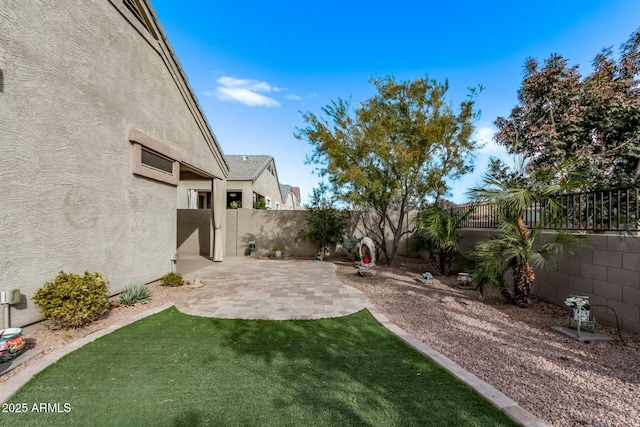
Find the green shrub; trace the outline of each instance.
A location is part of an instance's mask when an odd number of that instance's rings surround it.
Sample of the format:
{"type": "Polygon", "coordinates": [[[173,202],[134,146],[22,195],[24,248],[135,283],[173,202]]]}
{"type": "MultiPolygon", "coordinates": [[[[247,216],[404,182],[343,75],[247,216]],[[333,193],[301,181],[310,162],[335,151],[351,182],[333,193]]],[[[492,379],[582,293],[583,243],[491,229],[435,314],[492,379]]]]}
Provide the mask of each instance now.
{"type": "Polygon", "coordinates": [[[358,238],[358,237],[353,236],[344,240],[342,246],[343,250],[351,261],[360,261],[359,249],[359,245],[363,238],[362,237],[358,238]]]}
{"type": "Polygon", "coordinates": [[[184,285],[184,281],[182,276],[180,274],[176,273],[169,273],[165,275],[160,279],[162,283],[161,284],[162,286],[166,286],[175,287],[184,285]]]}
{"type": "Polygon", "coordinates": [[[122,293],[120,295],[119,300],[121,304],[126,306],[130,306],[134,305],[139,302],[145,302],[151,299],[151,295],[148,287],[144,284],[131,284],[126,286],[122,293]]]}
{"type": "Polygon", "coordinates": [[[96,320],[108,311],[109,306],[107,281],[98,273],[91,274],[86,270],[83,276],[61,271],[53,282],[48,282],[36,292],[32,299],[40,309],[43,317],[51,322],[52,329],[65,329],[81,327],[96,320]]]}

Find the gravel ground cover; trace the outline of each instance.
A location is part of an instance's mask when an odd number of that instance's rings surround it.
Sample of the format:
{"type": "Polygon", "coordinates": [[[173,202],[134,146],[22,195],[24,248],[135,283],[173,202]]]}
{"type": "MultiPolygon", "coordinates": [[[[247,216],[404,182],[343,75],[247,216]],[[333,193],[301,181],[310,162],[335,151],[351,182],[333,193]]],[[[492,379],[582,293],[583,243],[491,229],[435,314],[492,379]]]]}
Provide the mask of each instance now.
{"type": "Polygon", "coordinates": [[[377,267],[374,278],[360,278],[352,262],[338,262],[337,276],[340,280],[364,292],[373,304],[397,325],[501,391],[540,418],[555,426],[640,426],[640,335],[622,331],[623,344],[619,341],[616,328],[600,325],[596,332],[617,338],[612,342],[581,343],[552,331],[550,326],[566,326],[569,310],[537,300],[527,310],[506,304],[500,294],[491,288],[482,299],[475,291],[456,288],[456,278],[437,277],[438,282],[424,285],[418,279],[423,271],[430,271],[426,264],[403,258],[402,266],[394,269],[384,266],[377,267]]]}

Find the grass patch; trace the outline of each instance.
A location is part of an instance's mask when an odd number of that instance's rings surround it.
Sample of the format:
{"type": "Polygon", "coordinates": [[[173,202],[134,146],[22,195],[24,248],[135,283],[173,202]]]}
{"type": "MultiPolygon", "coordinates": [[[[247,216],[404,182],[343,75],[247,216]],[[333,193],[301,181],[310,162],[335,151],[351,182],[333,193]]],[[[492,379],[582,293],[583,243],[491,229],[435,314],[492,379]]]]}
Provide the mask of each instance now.
{"type": "Polygon", "coordinates": [[[185,315],[171,308],[118,330],[70,354],[37,375],[10,400],[11,404],[27,403],[28,413],[0,413],[0,422],[10,421],[12,425],[47,426],[57,425],[146,426],[404,426],[504,426],[516,424],[474,392],[394,337],[378,324],[368,312],[364,311],[343,318],[308,321],[258,321],[211,319],[185,315]],[[31,411],[34,403],[59,403],[62,412],[65,403],[71,404],[71,412],[41,413],[31,411]]]}

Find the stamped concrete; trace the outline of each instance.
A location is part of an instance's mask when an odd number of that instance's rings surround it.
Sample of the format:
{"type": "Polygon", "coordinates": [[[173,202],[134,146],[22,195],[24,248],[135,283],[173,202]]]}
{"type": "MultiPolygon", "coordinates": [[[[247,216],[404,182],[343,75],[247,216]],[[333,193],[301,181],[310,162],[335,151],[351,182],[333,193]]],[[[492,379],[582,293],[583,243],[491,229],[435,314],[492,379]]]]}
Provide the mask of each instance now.
{"type": "MultiPolygon", "coordinates": [[[[282,320],[317,319],[345,316],[363,310],[368,304],[368,299],[363,293],[337,280],[335,273],[336,265],[326,262],[295,260],[272,260],[243,257],[229,257],[221,263],[210,263],[202,268],[185,274],[185,279],[192,281],[198,279],[205,285],[176,300],[176,307],[184,313],[206,317],[249,319],[282,320]]],[[[181,262],[192,263],[195,261],[187,259],[181,262]]]]}

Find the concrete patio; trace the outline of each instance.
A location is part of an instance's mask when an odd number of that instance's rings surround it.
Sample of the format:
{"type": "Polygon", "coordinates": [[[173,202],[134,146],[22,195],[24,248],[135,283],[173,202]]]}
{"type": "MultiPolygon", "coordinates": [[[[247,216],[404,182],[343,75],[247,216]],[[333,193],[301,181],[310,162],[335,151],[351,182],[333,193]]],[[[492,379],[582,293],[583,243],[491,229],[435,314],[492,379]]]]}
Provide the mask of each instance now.
{"type": "Polygon", "coordinates": [[[246,257],[228,257],[221,263],[214,263],[202,258],[188,258],[178,261],[178,272],[182,273],[185,279],[194,282],[196,278],[203,282],[203,286],[178,299],[175,304],[180,311],[189,314],[206,317],[249,319],[282,320],[318,319],[344,316],[360,311],[368,306],[368,299],[363,293],[337,280],[335,273],[336,267],[333,263],[305,260],[271,260],[246,257]]]}

